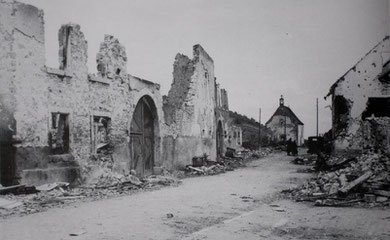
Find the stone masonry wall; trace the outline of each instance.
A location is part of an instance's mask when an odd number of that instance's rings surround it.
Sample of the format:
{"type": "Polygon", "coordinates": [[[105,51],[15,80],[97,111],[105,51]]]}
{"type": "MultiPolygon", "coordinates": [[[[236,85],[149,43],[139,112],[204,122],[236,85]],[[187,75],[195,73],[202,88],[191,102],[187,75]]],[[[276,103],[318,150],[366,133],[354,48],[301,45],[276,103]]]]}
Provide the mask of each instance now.
{"type": "Polygon", "coordinates": [[[32,166],[37,167],[41,166],[41,158],[47,151],[47,102],[45,96],[46,83],[44,74],[41,70],[45,61],[43,12],[36,7],[12,1],[0,1],[0,12],[1,54],[0,81],[2,86],[0,92],[0,103],[6,110],[6,117],[9,122],[5,124],[12,139],[6,139],[13,150],[7,154],[1,156],[2,169],[13,173],[13,183],[18,182],[21,177],[21,170],[32,166]],[[32,157],[30,161],[24,157],[28,155],[32,157]]]}
{"type": "Polygon", "coordinates": [[[66,181],[74,182],[80,177],[80,173],[84,175],[88,172],[79,172],[91,164],[90,157],[93,153],[92,144],[92,129],[94,117],[104,117],[110,120],[109,138],[113,149],[112,159],[115,171],[126,173],[130,171],[129,140],[129,130],[133,112],[138,101],[144,96],[149,96],[156,108],[155,131],[155,166],[161,166],[161,136],[164,132],[162,102],[158,84],[129,75],[126,68],[127,60],[125,49],[114,37],[106,35],[97,57],[98,75],[88,74],[87,61],[87,42],[78,24],[67,24],[60,27],[59,34],[59,69],[45,67],[44,30],[43,12],[32,6],[11,1],[1,0],[0,5],[0,80],[2,86],[0,92],[0,108],[2,121],[0,131],[1,153],[5,152],[5,145],[15,152],[14,156],[10,153],[0,155],[0,161],[7,171],[13,170],[14,174],[11,177],[14,183],[40,184],[45,182],[66,181]],[[69,149],[62,150],[60,154],[53,153],[51,148],[59,119],[58,114],[67,119],[69,126],[69,149]]]}
{"type": "Polygon", "coordinates": [[[96,156],[97,150],[95,132],[104,120],[107,134],[103,146],[109,146],[110,152],[107,157],[112,162],[112,170],[122,173],[129,173],[132,162],[130,151],[130,127],[135,108],[142,98],[148,99],[148,103],[152,110],[154,135],[153,147],[154,167],[179,168],[191,163],[191,158],[206,154],[212,159],[216,159],[216,134],[217,118],[223,121],[225,147],[238,148],[242,141],[238,135],[242,135],[229,118],[227,95],[226,90],[216,88],[213,60],[200,45],[193,46],[193,59],[178,53],[175,59],[172,88],[163,103],[158,84],[127,74],[127,58],[125,48],[115,37],[106,35],[96,56],[98,74],[88,74],[87,59],[88,44],[79,25],[71,23],[62,25],[58,32],[59,48],[59,68],[50,68],[45,65],[44,30],[43,12],[35,7],[9,0],[0,0],[0,84],[0,109],[1,113],[0,134],[0,166],[8,175],[3,177],[15,183],[38,184],[57,181],[79,182],[99,167],[96,156]],[[223,111],[218,114],[217,98],[223,111]]]}
{"type": "Polygon", "coordinates": [[[175,59],[173,75],[174,79],[170,90],[164,102],[164,112],[169,131],[164,139],[163,145],[164,147],[166,162],[167,168],[178,167],[182,167],[191,163],[191,159],[196,156],[201,156],[206,153],[211,158],[215,158],[216,154],[215,137],[216,132],[215,115],[215,87],[214,64],[212,59],[200,45],[193,46],[193,59],[190,59],[186,56],[178,54],[175,59]]]}

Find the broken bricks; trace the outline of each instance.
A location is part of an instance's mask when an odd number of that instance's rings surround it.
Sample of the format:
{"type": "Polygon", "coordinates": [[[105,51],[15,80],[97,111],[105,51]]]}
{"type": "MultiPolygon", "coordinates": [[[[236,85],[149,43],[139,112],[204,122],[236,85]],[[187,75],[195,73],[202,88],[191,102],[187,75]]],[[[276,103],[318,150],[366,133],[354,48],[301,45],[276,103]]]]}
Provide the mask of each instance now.
{"type": "Polygon", "coordinates": [[[376,204],[390,204],[390,186],[389,165],[390,161],[388,157],[378,154],[368,153],[353,158],[337,157],[333,157],[327,160],[326,166],[327,171],[320,171],[315,177],[299,187],[284,192],[299,201],[315,201],[315,206],[347,206],[365,203],[376,204]]]}
{"type": "Polygon", "coordinates": [[[213,161],[207,158],[207,156],[199,157],[195,157],[192,159],[193,165],[187,165],[186,170],[187,174],[194,175],[212,175],[222,173],[228,171],[232,171],[236,168],[244,166],[246,161],[253,159],[257,159],[266,156],[273,151],[269,148],[265,148],[261,150],[251,151],[247,150],[239,152],[237,156],[229,157],[220,157],[217,161],[213,161]]]}

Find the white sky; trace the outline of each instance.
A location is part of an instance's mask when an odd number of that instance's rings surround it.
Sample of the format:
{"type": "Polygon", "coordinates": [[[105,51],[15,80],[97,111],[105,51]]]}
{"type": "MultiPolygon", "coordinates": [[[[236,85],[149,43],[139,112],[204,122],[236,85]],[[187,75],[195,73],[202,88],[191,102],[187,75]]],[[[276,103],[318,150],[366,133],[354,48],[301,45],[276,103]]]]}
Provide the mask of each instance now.
{"type": "Polygon", "coordinates": [[[320,134],[331,128],[331,111],[324,106],[331,104],[322,100],[332,84],[388,33],[388,0],[382,0],[142,0],[19,0],[34,5],[45,11],[46,60],[48,66],[58,67],[58,30],[61,24],[72,22],[80,24],[88,42],[89,50],[89,72],[96,72],[96,54],[105,34],[115,35],[126,48],[128,59],[128,72],[133,75],[156,82],[161,84],[162,94],[167,94],[172,81],[173,62],[176,53],[180,52],[192,57],[192,45],[200,43],[214,60],[217,80],[228,91],[230,109],[257,119],[260,106],[262,110],[262,123],[266,122],[277,108],[280,95],[284,94],[285,102],[305,124],[305,137],[315,134],[316,125],[315,100],[318,96],[320,103],[320,134]]]}

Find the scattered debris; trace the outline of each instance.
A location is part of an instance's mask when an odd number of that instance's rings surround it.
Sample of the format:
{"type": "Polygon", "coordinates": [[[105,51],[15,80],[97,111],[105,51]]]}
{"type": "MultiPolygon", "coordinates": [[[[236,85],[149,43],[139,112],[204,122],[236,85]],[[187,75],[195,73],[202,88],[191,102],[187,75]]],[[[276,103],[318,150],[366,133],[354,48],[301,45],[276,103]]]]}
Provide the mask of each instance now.
{"type": "Polygon", "coordinates": [[[5,209],[13,209],[13,208],[21,206],[22,204],[21,202],[8,200],[6,199],[0,198],[0,208],[5,209]]]}
{"type": "Polygon", "coordinates": [[[293,164],[300,165],[310,165],[308,166],[314,165],[317,160],[317,156],[316,154],[312,154],[310,155],[303,155],[299,157],[298,157],[291,161],[293,164]]]}
{"type": "Polygon", "coordinates": [[[236,168],[245,166],[245,163],[250,160],[262,158],[270,154],[273,151],[269,148],[265,148],[260,150],[255,151],[245,150],[237,153],[231,157],[221,157],[215,161],[213,161],[207,158],[207,155],[203,155],[202,157],[194,157],[192,160],[192,165],[186,166],[186,174],[191,176],[192,175],[213,175],[226,172],[227,171],[232,171],[236,168]]]}
{"type": "Polygon", "coordinates": [[[140,179],[132,175],[124,175],[113,172],[108,169],[104,169],[96,174],[85,184],[75,188],[70,188],[69,183],[63,182],[58,182],[46,184],[36,187],[28,187],[35,189],[35,194],[27,194],[27,192],[20,194],[21,189],[25,189],[27,186],[21,185],[10,187],[6,187],[4,191],[5,193],[4,198],[0,198],[0,209],[6,209],[0,212],[0,217],[5,217],[16,214],[22,215],[44,211],[47,209],[61,205],[71,203],[77,201],[89,201],[97,200],[129,193],[141,189],[151,189],[158,188],[162,186],[177,186],[181,181],[167,173],[164,176],[160,175],[153,175],[140,179]]]}
{"type": "Polygon", "coordinates": [[[315,206],[331,206],[338,207],[354,205],[367,206],[390,206],[390,177],[389,173],[390,167],[390,157],[384,154],[372,153],[368,153],[353,157],[343,157],[341,156],[329,157],[319,154],[317,161],[323,162],[320,164],[316,163],[316,166],[319,171],[314,178],[308,181],[301,186],[294,188],[281,191],[298,201],[306,201],[315,202],[315,206]]]}
{"type": "Polygon", "coordinates": [[[15,186],[1,187],[0,190],[0,194],[6,194],[11,193],[16,195],[23,194],[28,194],[37,193],[38,191],[35,187],[35,186],[17,185],[13,185],[15,186]]]}
{"type": "Polygon", "coordinates": [[[41,191],[50,191],[58,187],[60,188],[63,187],[68,187],[69,185],[69,183],[65,182],[56,182],[54,183],[44,184],[37,187],[36,186],[36,190],[41,191]]]}
{"type": "MultiPolygon", "coordinates": [[[[233,170],[238,167],[245,166],[245,163],[251,159],[255,159],[266,156],[271,153],[271,149],[265,148],[260,151],[242,151],[232,158],[224,157],[215,161],[207,159],[207,155],[202,157],[202,166],[188,166],[186,172],[180,171],[176,171],[172,173],[162,169],[162,175],[153,175],[140,179],[135,176],[137,172],[133,171],[125,175],[114,172],[111,167],[111,161],[103,151],[109,151],[109,148],[101,150],[97,156],[99,159],[99,165],[97,169],[85,169],[92,172],[84,184],[78,187],[72,188],[65,182],[57,182],[45,184],[36,187],[32,186],[19,185],[8,187],[0,187],[0,194],[5,195],[0,200],[0,209],[1,207],[0,217],[5,217],[16,214],[23,215],[44,211],[50,208],[78,201],[90,201],[102,199],[125,194],[142,189],[154,189],[163,186],[176,186],[182,182],[178,179],[186,176],[199,175],[211,175],[233,170]]],[[[247,200],[244,196],[243,201],[249,201],[249,196],[247,200]]]]}
{"type": "Polygon", "coordinates": [[[18,188],[25,187],[25,185],[15,185],[6,187],[1,186],[0,189],[0,194],[4,194],[16,191],[18,188]]]}

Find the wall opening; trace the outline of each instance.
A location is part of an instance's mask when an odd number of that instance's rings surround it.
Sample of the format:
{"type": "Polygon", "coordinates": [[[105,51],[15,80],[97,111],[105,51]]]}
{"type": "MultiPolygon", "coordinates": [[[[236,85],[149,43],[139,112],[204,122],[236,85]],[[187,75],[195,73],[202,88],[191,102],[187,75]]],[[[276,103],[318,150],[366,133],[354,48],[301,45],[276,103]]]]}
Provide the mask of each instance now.
{"type": "Polygon", "coordinates": [[[93,154],[95,154],[99,153],[104,149],[108,147],[110,143],[110,139],[109,137],[111,125],[111,119],[108,117],[94,116],[93,118],[92,139],[92,150],[93,154]]]}
{"type": "Polygon", "coordinates": [[[364,111],[362,115],[362,119],[364,120],[368,117],[374,116],[375,117],[390,117],[390,100],[389,96],[384,98],[369,98],[367,102],[367,107],[365,111],[364,111]]]}
{"type": "MultiPolygon", "coordinates": [[[[221,120],[220,122],[219,120],[218,123],[216,135],[216,143],[217,153],[217,157],[222,157],[223,155],[223,149],[224,133],[221,120]]],[[[226,130],[225,133],[226,135],[226,130]]]]}
{"type": "Polygon", "coordinates": [[[49,135],[49,143],[51,154],[55,155],[68,153],[70,148],[69,147],[70,140],[69,131],[69,114],[64,113],[60,113],[56,112],[58,113],[52,113],[51,116],[51,127],[49,135]]]}
{"type": "Polygon", "coordinates": [[[334,136],[337,136],[340,132],[344,130],[348,127],[348,123],[350,112],[351,105],[348,101],[347,99],[342,96],[335,96],[333,102],[333,122],[334,136]]]}
{"type": "Polygon", "coordinates": [[[155,165],[155,159],[157,148],[156,139],[158,134],[156,130],[158,130],[158,125],[157,110],[153,101],[149,96],[143,96],[138,102],[134,111],[130,126],[130,149],[131,155],[130,164],[130,168],[136,171],[137,176],[142,177],[153,174],[153,169],[155,165]]]}
{"type": "Polygon", "coordinates": [[[66,26],[60,30],[59,37],[60,35],[60,43],[59,41],[60,47],[59,53],[60,55],[60,67],[58,67],[62,70],[65,70],[69,65],[70,64],[69,60],[70,50],[70,34],[71,28],[70,26],[66,26]]]}
{"type": "Polygon", "coordinates": [[[16,129],[16,122],[11,112],[7,111],[7,109],[2,107],[0,102],[0,113],[1,111],[0,120],[0,167],[1,185],[8,186],[18,184],[17,180],[15,177],[16,170],[15,157],[15,153],[16,149],[13,145],[14,141],[12,137],[14,133],[14,129],[16,129]]]}

